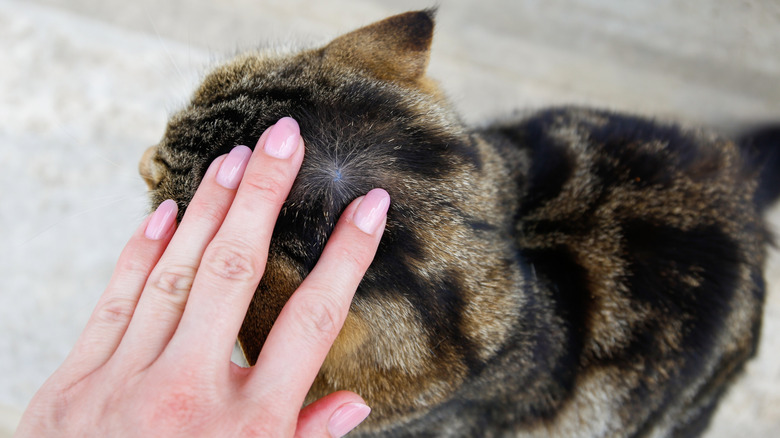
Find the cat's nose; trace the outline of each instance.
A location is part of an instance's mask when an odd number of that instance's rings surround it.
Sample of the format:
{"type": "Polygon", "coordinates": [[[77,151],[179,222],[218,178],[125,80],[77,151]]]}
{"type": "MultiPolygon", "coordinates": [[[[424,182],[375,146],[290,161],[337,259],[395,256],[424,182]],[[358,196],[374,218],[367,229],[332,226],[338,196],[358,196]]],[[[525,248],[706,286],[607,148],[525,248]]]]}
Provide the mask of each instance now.
{"type": "Polygon", "coordinates": [[[143,154],[139,163],[139,172],[150,190],[154,189],[159,181],[156,181],[154,169],[154,157],[157,151],[157,145],[155,145],[146,149],[146,150],[143,154]]]}

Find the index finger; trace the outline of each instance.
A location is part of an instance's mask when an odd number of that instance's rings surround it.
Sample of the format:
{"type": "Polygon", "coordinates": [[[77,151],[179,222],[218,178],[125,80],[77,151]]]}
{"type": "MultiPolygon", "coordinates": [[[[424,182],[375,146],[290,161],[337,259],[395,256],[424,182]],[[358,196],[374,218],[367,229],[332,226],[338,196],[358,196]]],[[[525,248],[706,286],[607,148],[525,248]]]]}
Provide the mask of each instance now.
{"type": "Polygon", "coordinates": [[[390,201],[389,195],[383,189],[374,189],[365,196],[354,201],[343,213],[316,266],[285,305],[270,332],[261,351],[248,384],[248,393],[272,400],[277,407],[290,410],[289,414],[297,413],[330,348],[337,336],[347,315],[353,295],[375,254],[385,226],[386,214],[390,201]]]}

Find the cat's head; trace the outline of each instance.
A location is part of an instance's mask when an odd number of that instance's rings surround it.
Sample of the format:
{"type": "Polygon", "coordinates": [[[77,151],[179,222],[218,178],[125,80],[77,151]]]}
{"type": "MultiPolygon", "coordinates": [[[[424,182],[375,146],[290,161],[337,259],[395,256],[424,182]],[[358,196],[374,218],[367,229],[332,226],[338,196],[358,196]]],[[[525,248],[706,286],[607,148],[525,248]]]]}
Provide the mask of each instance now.
{"type": "Polygon", "coordinates": [[[187,107],[172,117],[162,140],[145,154],[139,168],[150,188],[153,206],[171,197],[184,212],[210,162],[239,144],[254,145],[262,132],[282,117],[291,116],[298,122],[306,145],[303,165],[275,227],[266,270],[238,337],[249,362],[253,363],[280,309],[315,263],[339,215],[349,202],[378,186],[388,191],[392,200],[385,234],[373,263],[359,287],[343,330],[335,343],[311,392],[314,397],[337,389],[352,389],[372,403],[375,419],[409,412],[445,398],[466,372],[465,355],[478,355],[467,346],[488,343],[487,338],[501,340],[489,326],[478,328],[481,309],[507,305],[499,299],[478,309],[469,307],[481,280],[480,268],[502,278],[501,265],[485,254],[496,249],[492,246],[472,261],[469,252],[494,243],[477,233],[486,233],[492,219],[469,215],[471,211],[491,210],[490,204],[480,205],[480,187],[474,176],[481,166],[478,150],[434,84],[425,74],[433,32],[433,11],[421,11],[397,15],[339,37],[323,47],[288,55],[253,53],[242,55],[207,75],[187,107]]]}
{"type": "Polygon", "coordinates": [[[433,30],[433,11],[420,11],[395,16],[339,37],[323,47],[292,54],[280,54],[273,51],[246,53],[219,67],[206,76],[187,107],[173,116],[160,143],[147,150],[140,163],[140,173],[150,188],[154,206],[168,198],[176,199],[181,207],[186,207],[210,161],[239,144],[254,145],[259,135],[281,117],[290,116],[297,120],[306,143],[306,160],[302,168],[301,183],[309,176],[312,183],[334,192],[339,199],[334,206],[337,211],[344,206],[344,201],[353,198],[383,178],[379,173],[399,157],[406,159],[403,165],[423,173],[436,173],[438,169],[429,152],[437,152],[431,142],[447,141],[436,136],[446,134],[459,125],[446,108],[435,83],[425,76],[433,30]],[[401,154],[391,151],[404,148],[401,154]]]}

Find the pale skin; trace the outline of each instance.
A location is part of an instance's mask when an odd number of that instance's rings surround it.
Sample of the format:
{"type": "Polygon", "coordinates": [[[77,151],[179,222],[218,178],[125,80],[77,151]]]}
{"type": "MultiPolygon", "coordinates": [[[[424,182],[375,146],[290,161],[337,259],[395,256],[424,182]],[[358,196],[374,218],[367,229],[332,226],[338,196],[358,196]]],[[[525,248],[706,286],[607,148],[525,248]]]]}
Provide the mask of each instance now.
{"type": "Polygon", "coordinates": [[[370,410],[358,395],[347,391],[335,392],[301,409],[306,394],[345,319],[353,295],[378,246],[384,228],[389,196],[379,188],[352,202],[343,213],[317,265],[287,303],[271,331],[254,368],[242,368],[230,362],[231,350],[253,294],[263,272],[274,224],[304,157],[304,145],[295,122],[285,117],[261,136],[253,153],[242,146],[214,160],[177,228],[175,203],[167,201],[137,229],[122,252],[112,278],[71,353],[31,400],[17,431],[17,437],[78,436],[143,436],[327,437],[344,435],[366,417],[370,410]]]}

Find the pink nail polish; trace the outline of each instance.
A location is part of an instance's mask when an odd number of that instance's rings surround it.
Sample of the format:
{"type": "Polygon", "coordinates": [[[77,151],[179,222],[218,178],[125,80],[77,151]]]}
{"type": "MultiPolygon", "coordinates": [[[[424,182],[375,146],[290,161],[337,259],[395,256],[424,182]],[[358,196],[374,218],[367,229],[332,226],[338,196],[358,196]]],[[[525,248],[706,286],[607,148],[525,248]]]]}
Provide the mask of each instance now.
{"type": "Polygon", "coordinates": [[[331,416],[328,422],[328,431],[332,437],[339,438],[345,435],[352,430],[368,417],[371,411],[367,405],[360,403],[348,403],[338,408],[331,416]]]}
{"type": "Polygon", "coordinates": [[[299,126],[295,120],[289,117],[284,117],[277,122],[272,128],[265,143],[264,149],[267,154],[278,159],[286,159],[290,157],[297,148],[300,141],[300,131],[299,126]]]}
{"type": "Polygon", "coordinates": [[[242,178],[248,162],[253,152],[249,147],[242,145],[234,147],[222,163],[216,177],[216,182],[220,185],[231,190],[237,188],[242,178]]]}
{"type": "Polygon", "coordinates": [[[178,210],[176,202],[170,199],[167,199],[161,203],[153,214],[147,225],[145,232],[146,237],[152,240],[159,240],[165,235],[172,226],[176,219],[178,210]]]}
{"type": "Polygon", "coordinates": [[[358,206],[353,216],[353,221],[357,227],[367,234],[373,234],[385,218],[390,204],[390,198],[386,191],[382,189],[373,189],[367,193],[358,206]]]}

